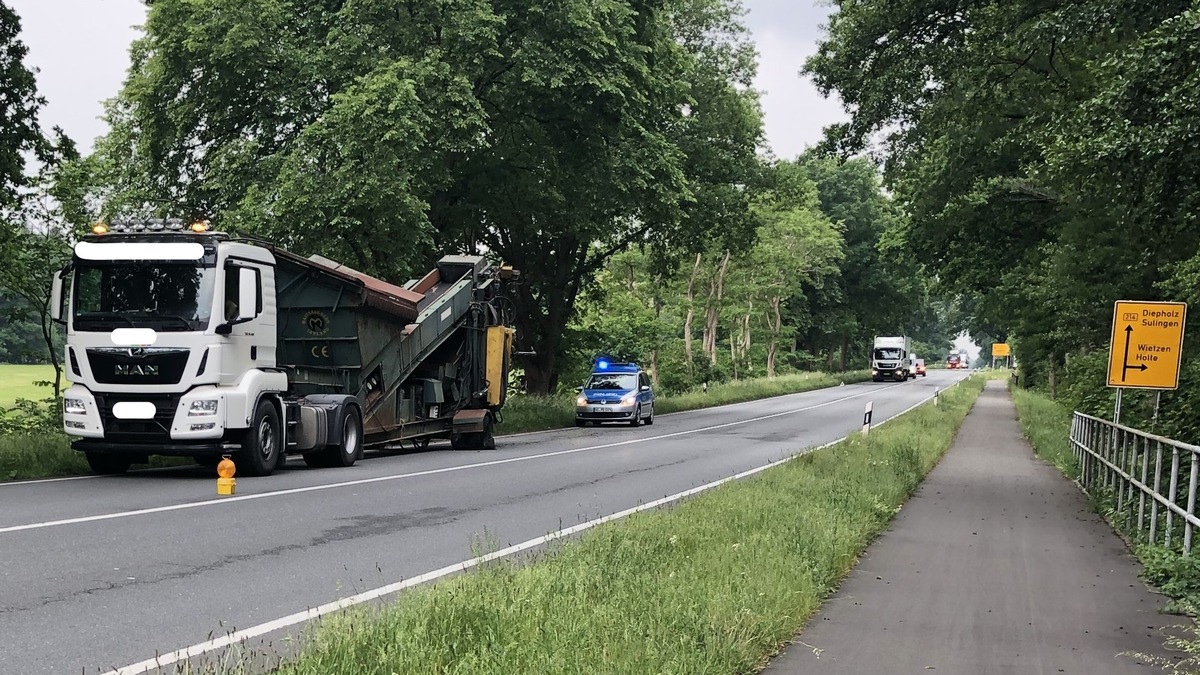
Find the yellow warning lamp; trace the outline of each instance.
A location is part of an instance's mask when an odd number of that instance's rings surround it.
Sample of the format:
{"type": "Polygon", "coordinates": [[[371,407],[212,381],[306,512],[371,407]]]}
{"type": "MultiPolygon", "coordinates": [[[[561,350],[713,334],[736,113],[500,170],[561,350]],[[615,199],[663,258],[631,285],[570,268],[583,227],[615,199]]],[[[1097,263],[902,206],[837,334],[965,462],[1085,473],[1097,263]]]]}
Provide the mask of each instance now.
{"type": "Polygon", "coordinates": [[[196,221],[190,224],[189,229],[193,232],[198,233],[202,233],[208,231],[209,225],[206,221],[196,221]]]}
{"type": "Polygon", "coordinates": [[[92,233],[97,235],[104,234],[108,233],[108,226],[102,222],[98,222],[93,225],[92,229],[92,233]]]}
{"type": "Polygon", "coordinates": [[[224,456],[217,466],[218,477],[217,482],[217,493],[220,495],[233,495],[236,488],[236,480],[234,476],[236,469],[234,462],[228,456],[224,456]]]}

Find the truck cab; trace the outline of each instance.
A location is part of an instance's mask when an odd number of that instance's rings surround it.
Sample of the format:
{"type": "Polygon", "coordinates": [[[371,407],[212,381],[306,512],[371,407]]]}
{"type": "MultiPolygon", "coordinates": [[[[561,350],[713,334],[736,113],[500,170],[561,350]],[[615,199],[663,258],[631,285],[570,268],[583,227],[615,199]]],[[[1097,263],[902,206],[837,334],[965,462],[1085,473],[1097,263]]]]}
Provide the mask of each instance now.
{"type": "Polygon", "coordinates": [[[636,364],[616,361],[602,356],[596,360],[591,373],[583,386],[577,388],[575,423],[577,427],[583,427],[590,423],[621,422],[636,427],[643,423],[653,425],[654,405],[654,394],[648,374],[636,364]]]}

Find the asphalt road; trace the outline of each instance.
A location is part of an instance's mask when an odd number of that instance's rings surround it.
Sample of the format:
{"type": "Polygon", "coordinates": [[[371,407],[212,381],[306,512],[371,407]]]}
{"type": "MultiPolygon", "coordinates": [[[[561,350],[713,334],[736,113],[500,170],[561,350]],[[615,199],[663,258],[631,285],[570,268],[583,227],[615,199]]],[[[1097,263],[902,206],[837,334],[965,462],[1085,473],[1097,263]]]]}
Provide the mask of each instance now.
{"type": "Polygon", "coordinates": [[[656,418],[654,426],[574,429],[500,438],[496,450],[477,452],[434,448],[424,453],[370,457],[348,469],[307,469],[292,459],[287,470],[270,477],[239,479],[237,497],[217,498],[211,473],[191,468],[138,472],[127,475],[0,485],[0,674],[101,673],[197,643],[471,558],[473,543],[484,537],[504,547],[773,462],[809,446],[829,442],[861,427],[864,404],[873,402],[875,423],[905,410],[965,374],[931,370],[929,377],[906,383],[866,383],[656,418]]]}

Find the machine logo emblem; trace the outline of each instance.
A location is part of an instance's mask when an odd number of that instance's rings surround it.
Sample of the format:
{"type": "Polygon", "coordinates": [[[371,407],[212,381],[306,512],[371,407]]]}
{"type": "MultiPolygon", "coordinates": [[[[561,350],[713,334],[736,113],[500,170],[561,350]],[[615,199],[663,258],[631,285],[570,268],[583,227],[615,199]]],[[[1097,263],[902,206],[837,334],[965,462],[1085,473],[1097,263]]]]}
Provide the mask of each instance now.
{"type": "Polygon", "coordinates": [[[328,333],[330,321],[328,316],[323,312],[317,310],[313,310],[306,313],[302,320],[305,327],[312,336],[322,336],[328,333]]]}

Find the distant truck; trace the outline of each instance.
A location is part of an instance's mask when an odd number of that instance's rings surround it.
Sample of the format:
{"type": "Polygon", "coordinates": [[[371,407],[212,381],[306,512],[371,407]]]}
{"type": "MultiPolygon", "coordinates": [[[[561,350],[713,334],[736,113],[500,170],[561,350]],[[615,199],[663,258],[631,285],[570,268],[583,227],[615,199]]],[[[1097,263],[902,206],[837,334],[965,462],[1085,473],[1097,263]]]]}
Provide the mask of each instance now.
{"type": "Polygon", "coordinates": [[[270,244],[209,231],[207,224],[167,220],[102,223],[75,245],[72,261],[54,276],[52,317],[66,325],[66,373],[71,385],[64,392],[63,427],[96,474],[122,473],[153,455],[189,456],[209,466],[231,453],[240,475],[267,475],[282,465],[286,454],[301,454],[309,466],[351,466],[368,447],[427,446],[431,438],[448,438],[454,448],[493,449],[493,428],[505,400],[513,346],[512,303],[504,292],[520,273],[477,256],[446,256],[425,276],[398,287],[318,256],[305,258],[270,244]]]}
{"type": "Polygon", "coordinates": [[[871,360],[872,380],[877,382],[889,379],[897,381],[905,381],[910,378],[915,378],[915,373],[912,366],[911,339],[907,336],[882,337],[878,336],[874,338],[871,360]]]}
{"type": "Polygon", "coordinates": [[[947,363],[946,365],[947,369],[957,369],[966,368],[966,365],[960,355],[956,353],[953,353],[947,356],[947,363]]]}

